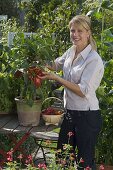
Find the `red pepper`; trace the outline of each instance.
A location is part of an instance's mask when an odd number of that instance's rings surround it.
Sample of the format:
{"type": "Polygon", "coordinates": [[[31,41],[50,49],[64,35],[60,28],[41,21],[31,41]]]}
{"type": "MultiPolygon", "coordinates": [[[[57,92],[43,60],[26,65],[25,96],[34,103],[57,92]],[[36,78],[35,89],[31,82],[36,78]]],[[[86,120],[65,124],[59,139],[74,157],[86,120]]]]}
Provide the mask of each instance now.
{"type": "Polygon", "coordinates": [[[41,77],[45,75],[43,74],[41,69],[40,71],[39,69],[38,74],[40,77],[41,77]]]}
{"type": "Polygon", "coordinates": [[[51,107],[49,107],[43,111],[42,114],[47,115],[54,115],[55,111],[55,109],[51,107]]]}
{"type": "Polygon", "coordinates": [[[41,79],[37,77],[33,77],[35,78],[33,80],[36,87],[40,87],[41,85],[41,79]]]}
{"type": "Polygon", "coordinates": [[[41,69],[36,67],[30,67],[28,70],[28,74],[39,76],[38,75],[40,76],[44,76],[44,74],[43,74],[41,69]]]}

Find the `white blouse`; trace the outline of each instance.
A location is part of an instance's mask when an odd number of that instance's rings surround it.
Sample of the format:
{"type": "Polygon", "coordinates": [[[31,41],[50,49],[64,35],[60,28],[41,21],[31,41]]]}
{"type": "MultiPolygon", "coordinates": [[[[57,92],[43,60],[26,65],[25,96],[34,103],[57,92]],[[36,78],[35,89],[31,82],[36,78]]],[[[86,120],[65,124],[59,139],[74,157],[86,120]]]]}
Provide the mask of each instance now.
{"type": "Polygon", "coordinates": [[[57,58],[55,61],[56,66],[57,70],[63,69],[63,71],[64,79],[76,84],[78,84],[82,92],[85,96],[86,97],[81,97],[76,94],[70,90],[68,88],[64,87],[64,107],[71,110],[82,110],[80,111],[87,110],[98,110],[99,108],[99,104],[98,100],[96,96],[96,91],[99,86],[104,73],[104,66],[101,58],[97,52],[93,50],[90,44],[82,51],[82,52],[78,54],[76,59],[74,59],[76,49],[75,46],[73,46],[66,51],[62,56],[57,58]]]}

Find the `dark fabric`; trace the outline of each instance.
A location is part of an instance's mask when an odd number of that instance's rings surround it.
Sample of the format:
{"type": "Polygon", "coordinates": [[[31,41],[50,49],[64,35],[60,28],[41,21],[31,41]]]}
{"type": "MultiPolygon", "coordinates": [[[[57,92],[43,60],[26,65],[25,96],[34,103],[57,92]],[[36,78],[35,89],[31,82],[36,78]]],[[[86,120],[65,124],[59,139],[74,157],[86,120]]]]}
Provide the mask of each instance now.
{"type": "Polygon", "coordinates": [[[63,144],[69,144],[72,146],[74,151],[77,146],[77,151],[78,151],[77,155],[78,155],[77,157],[78,163],[82,157],[83,161],[84,159],[84,163],[79,164],[80,166],[85,167],[90,166],[88,167],[93,167],[94,161],[95,146],[96,144],[98,135],[101,129],[102,124],[102,120],[101,115],[99,110],[95,111],[90,111],[92,110],[86,111],[75,111],[67,110],[67,111],[64,116],[64,119],[62,123],[57,146],[57,149],[59,149],[63,150],[63,144]],[[69,138],[69,132],[72,132],[73,136],[72,134],[69,138]]]}

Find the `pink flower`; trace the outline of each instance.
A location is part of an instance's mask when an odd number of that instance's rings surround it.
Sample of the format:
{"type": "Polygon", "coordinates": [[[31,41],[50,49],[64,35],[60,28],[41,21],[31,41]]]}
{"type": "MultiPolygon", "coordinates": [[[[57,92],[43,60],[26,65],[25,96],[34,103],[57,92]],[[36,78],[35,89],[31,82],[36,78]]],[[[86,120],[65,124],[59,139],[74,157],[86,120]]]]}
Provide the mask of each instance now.
{"type": "Polygon", "coordinates": [[[16,158],[21,159],[23,158],[23,155],[21,154],[16,158]]]}
{"type": "Polygon", "coordinates": [[[32,161],[33,160],[32,155],[28,155],[27,159],[28,158],[25,162],[27,163],[25,164],[30,164],[32,161]]]}
{"type": "Polygon", "coordinates": [[[7,160],[11,162],[12,160],[13,162],[13,150],[10,150],[12,151],[7,152],[7,160]]]}
{"type": "Polygon", "coordinates": [[[84,161],[81,157],[80,162],[80,163],[84,163],[84,161]]]}
{"type": "Polygon", "coordinates": [[[90,167],[89,166],[84,169],[86,170],[90,170],[90,167]]]}
{"type": "Polygon", "coordinates": [[[7,153],[8,157],[9,155],[12,156],[13,152],[13,150],[12,150],[8,152],[7,153]]]}
{"type": "Polygon", "coordinates": [[[102,165],[100,165],[99,170],[105,170],[104,166],[102,165]]]}
{"type": "Polygon", "coordinates": [[[40,162],[38,165],[38,168],[42,168],[47,169],[46,165],[43,163],[41,164],[40,162]]]}
{"type": "Polygon", "coordinates": [[[14,160],[13,159],[10,155],[8,158],[7,156],[7,160],[10,162],[14,160]]]}
{"type": "Polygon", "coordinates": [[[26,160],[25,163],[28,164],[29,164],[29,160],[26,160]]]}
{"type": "Polygon", "coordinates": [[[68,132],[67,136],[68,135],[70,137],[74,135],[74,133],[72,132],[68,132]]]}
{"type": "Polygon", "coordinates": [[[32,155],[28,155],[28,160],[31,161],[32,161],[33,157],[32,159],[32,155]]]}

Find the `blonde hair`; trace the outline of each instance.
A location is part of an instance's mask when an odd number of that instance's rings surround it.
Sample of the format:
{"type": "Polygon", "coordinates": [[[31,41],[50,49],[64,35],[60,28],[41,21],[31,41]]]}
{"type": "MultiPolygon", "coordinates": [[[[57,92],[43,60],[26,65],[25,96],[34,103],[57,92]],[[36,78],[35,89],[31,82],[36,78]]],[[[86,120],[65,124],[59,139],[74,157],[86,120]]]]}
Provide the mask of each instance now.
{"type": "Polygon", "coordinates": [[[89,17],[84,15],[78,15],[74,17],[73,17],[69,23],[69,27],[70,29],[72,24],[77,24],[83,27],[88,31],[90,31],[89,40],[89,44],[91,44],[92,48],[92,49],[97,50],[96,42],[95,41],[92,36],[91,27],[91,21],[89,17]]]}

